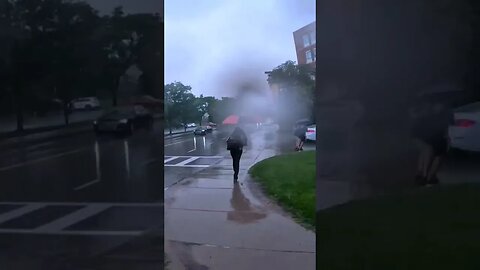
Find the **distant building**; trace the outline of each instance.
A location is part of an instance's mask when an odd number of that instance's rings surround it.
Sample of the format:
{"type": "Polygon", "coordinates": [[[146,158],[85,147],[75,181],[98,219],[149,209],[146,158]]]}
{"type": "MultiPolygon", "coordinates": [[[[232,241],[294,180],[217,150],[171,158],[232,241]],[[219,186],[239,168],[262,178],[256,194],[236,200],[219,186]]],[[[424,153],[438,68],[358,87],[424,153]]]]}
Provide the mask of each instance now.
{"type": "Polygon", "coordinates": [[[316,59],[316,22],[313,22],[301,28],[294,32],[293,32],[295,47],[296,48],[297,62],[300,66],[305,64],[310,65],[315,69],[316,59]]]}

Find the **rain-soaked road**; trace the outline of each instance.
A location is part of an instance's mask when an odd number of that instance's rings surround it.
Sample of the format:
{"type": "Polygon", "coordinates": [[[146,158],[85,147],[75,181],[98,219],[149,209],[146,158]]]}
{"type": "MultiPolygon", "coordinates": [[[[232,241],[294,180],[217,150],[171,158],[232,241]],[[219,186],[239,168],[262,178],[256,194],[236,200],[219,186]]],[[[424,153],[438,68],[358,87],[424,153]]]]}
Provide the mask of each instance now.
{"type": "Polygon", "coordinates": [[[163,128],[157,127],[152,131],[139,131],[129,138],[121,138],[106,135],[96,139],[92,131],[65,138],[49,140],[20,147],[3,147],[0,151],[0,269],[149,269],[153,267],[158,270],[163,263],[163,139],[163,128]]]}
{"type": "Polygon", "coordinates": [[[214,130],[213,132],[203,136],[195,136],[191,133],[185,134],[165,140],[165,158],[164,162],[165,168],[165,186],[166,188],[191,175],[220,161],[227,153],[225,147],[225,142],[228,135],[228,130],[221,131],[219,130],[214,130]]]}
{"type": "MultiPolygon", "coordinates": [[[[216,130],[204,136],[194,136],[192,133],[165,139],[165,158],[164,162],[165,168],[165,188],[169,187],[181,180],[190,177],[200,171],[222,161],[223,157],[231,155],[226,151],[226,141],[233,128],[224,128],[216,130]]],[[[261,133],[267,136],[265,139],[271,148],[279,152],[291,152],[294,147],[294,139],[293,135],[285,134],[280,139],[272,140],[271,132],[276,132],[275,126],[262,126],[257,128],[254,124],[250,126],[243,126],[248,136],[256,136],[261,133]]],[[[304,149],[314,149],[315,145],[309,142],[304,149]]]]}

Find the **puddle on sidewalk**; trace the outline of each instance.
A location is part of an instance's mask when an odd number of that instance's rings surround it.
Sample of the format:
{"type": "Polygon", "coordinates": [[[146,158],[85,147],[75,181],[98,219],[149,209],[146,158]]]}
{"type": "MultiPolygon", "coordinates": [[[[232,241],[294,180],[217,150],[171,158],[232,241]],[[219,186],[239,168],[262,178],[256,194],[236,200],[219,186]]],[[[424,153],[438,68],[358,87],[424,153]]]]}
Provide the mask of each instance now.
{"type": "Polygon", "coordinates": [[[236,183],[233,188],[232,193],[232,197],[230,201],[231,205],[234,210],[227,213],[227,219],[241,224],[246,224],[254,222],[266,218],[267,214],[264,212],[254,208],[251,203],[249,199],[244,195],[242,191],[239,183],[236,183]]]}
{"type": "Polygon", "coordinates": [[[167,253],[171,256],[175,256],[186,270],[208,270],[208,267],[196,261],[193,254],[193,246],[200,246],[197,244],[187,243],[183,242],[168,240],[167,243],[167,248],[171,252],[167,253]]]}

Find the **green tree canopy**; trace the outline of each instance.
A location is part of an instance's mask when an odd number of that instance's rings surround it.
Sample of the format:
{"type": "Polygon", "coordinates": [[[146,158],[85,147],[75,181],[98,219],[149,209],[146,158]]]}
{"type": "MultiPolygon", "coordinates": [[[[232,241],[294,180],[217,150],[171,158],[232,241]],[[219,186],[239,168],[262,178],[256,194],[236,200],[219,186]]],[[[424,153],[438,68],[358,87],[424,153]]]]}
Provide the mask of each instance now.
{"type": "Polygon", "coordinates": [[[191,87],[180,82],[176,82],[165,85],[164,91],[165,107],[165,116],[168,122],[169,126],[171,126],[179,122],[185,124],[188,122],[196,120],[198,116],[198,111],[196,107],[196,99],[194,95],[191,91],[191,87]]]}

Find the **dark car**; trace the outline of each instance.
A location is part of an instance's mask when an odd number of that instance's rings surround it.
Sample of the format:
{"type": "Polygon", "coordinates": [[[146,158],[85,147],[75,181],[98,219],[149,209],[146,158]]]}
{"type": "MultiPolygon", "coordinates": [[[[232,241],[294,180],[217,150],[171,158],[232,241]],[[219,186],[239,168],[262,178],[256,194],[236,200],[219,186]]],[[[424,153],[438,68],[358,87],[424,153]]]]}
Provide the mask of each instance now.
{"type": "Polygon", "coordinates": [[[208,131],[205,127],[197,127],[194,131],[194,135],[206,135],[208,131]]]}
{"type": "Polygon", "coordinates": [[[129,106],[116,108],[100,117],[93,123],[94,129],[97,134],[103,132],[112,132],[126,134],[130,135],[137,129],[144,128],[148,129],[152,128],[153,124],[153,115],[146,109],[142,106],[137,105],[135,106],[129,106]]]}

